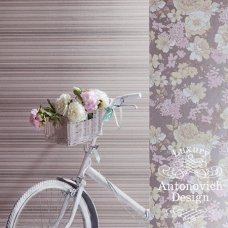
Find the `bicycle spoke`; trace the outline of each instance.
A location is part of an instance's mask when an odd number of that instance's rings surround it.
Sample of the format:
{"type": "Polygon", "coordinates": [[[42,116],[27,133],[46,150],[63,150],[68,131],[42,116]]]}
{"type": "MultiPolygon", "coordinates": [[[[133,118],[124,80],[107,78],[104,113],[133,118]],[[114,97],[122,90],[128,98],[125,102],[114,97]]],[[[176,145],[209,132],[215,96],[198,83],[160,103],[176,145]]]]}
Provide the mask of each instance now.
{"type": "Polygon", "coordinates": [[[39,200],[40,206],[41,216],[40,216],[42,227],[43,228],[43,218],[41,205],[40,194],[39,196],[39,200]]]}
{"type": "Polygon", "coordinates": [[[52,190],[50,194],[51,194],[51,197],[48,198],[51,199],[51,204],[49,199],[49,204],[48,211],[49,217],[48,215],[49,219],[48,228],[49,228],[51,223],[50,222],[50,209],[52,201],[52,190]]]}
{"type": "MultiPolygon", "coordinates": [[[[30,195],[26,193],[25,195],[27,199],[23,197],[21,198],[24,202],[24,205],[19,199],[19,206],[15,207],[20,210],[16,219],[15,225],[12,221],[13,228],[53,228],[57,221],[59,221],[58,228],[65,228],[66,224],[68,223],[71,216],[74,204],[75,198],[68,194],[71,188],[71,187],[58,181],[49,181],[57,185],[55,186],[60,186],[59,188],[54,187],[52,188],[45,188],[44,184],[39,192],[40,185],[38,184],[36,189],[30,195]],[[61,186],[65,186],[65,188],[61,187],[61,186]]],[[[83,209],[84,213],[81,212],[82,209],[80,205],[72,224],[71,223],[71,228],[92,228],[91,226],[90,217],[88,208],[84,200],[82,199],[84,207],[83,209]],[[85,226],[84,217],[87,217],[87,222],[88,226],[85,226]]],[[[12,213],[13,217],[16,213],[12,213]]]]}

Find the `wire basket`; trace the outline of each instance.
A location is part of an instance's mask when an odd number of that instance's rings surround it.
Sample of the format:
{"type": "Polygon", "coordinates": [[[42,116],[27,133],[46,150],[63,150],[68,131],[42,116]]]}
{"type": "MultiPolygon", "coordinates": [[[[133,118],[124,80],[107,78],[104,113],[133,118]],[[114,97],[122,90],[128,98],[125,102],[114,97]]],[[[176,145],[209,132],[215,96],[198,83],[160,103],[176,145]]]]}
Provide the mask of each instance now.
{"type": "Polygon", "coordinates": [[[102,110],[97,110],[97,111],[93,113],[93,118],[88,120],[83,121],[76,123],[69,122],[67,119],[62,119],[61,123],[59,123],[55,126],[53,126],[53,124],[48,121],[45,125],[44,131],[47,141],[50,141],[59,144],[64,144],[69,146],[73,146],[78,144],[85,143],[90,141],[96,137],[102,134],[102,120],[103,114],[102,110]]]}

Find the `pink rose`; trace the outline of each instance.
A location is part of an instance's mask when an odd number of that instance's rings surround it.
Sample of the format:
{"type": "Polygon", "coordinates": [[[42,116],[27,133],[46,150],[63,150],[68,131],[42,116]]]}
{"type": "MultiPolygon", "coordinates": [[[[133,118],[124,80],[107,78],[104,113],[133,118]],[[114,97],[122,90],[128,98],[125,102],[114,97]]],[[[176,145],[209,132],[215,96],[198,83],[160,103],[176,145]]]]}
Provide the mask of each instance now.
{"type": "Polygon", "coordinates": [[[38,111],[37,109],[32,109],[30,113],[30,123],[37,129],[39,129],[41,125],[41,122],[39,116],[37,115],[38,111]]]}
{"type": "Polygon", "coordinates": [[[84,91],[86,92],[82,92],[81,95],[82,99],[84,103],[85,110],[90,113],[94,111],[98,108],[98,105],[99,101],[97,99],[96,94],[92,91],[84,91]]]}

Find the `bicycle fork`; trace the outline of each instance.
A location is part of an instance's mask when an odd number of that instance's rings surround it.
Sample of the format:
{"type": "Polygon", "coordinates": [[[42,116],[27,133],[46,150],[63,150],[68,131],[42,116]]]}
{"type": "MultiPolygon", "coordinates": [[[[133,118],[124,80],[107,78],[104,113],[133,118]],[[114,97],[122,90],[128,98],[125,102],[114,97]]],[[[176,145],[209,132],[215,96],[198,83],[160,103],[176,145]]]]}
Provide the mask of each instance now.
{"type": "MultiPolygon", "coordinates": [[[[58,228],[59,225],[65,213],[68,203],[70,196],[75,196],[75,194],[77,194],[75,198],[74,205],[72,211],[71,216],[65,228],[70,228],[71,225],[76,214],[82,195],[83,192],[85,188],[86,182],[84,179],[85,172],[88,167],[90,166],[92,153],[93,149],[96,149],[97,147],[95,144],[96,139],[94,139],[92,143],[92,145],[86,153],[83,160],[82,164],[79,171],[78,177],[76,182],[78,186],[76,189],[74,187],[72,190],[66,197],[63,204],[58,218],[56,222],[52,228],[58,228]]],[[[68,183],[69,180],[65,180],[64,178],[60,178],[60,181],[64,181],[64,182],[68,183]]]]}
{"type": "Polygon", "coordinates": [[[58,228],[59,225],[64,215],[67,208],[68,202],[70,198],[71,197],[75,197],[74,204],[72,209],[71,216],[65,228],[70,228],[71,224],[72,224],[78,208],[80,203],[81,197],[82,199],[82,194],[84,190],[86,184],[85,180],[81,180],[81,181],[78,188],[76,189],[72,189],[72,191],[68,193],[64,201],[58,218],[56,222],[52,228],[58,228]],[[75,196],[76,194],[76,198],[75,196]]]}

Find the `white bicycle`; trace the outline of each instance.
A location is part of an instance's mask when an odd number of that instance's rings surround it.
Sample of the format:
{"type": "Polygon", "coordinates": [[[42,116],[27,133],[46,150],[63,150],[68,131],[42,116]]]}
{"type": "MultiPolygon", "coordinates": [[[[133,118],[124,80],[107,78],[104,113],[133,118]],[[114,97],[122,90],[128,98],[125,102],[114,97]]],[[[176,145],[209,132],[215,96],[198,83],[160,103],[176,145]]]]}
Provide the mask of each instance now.
{"type": "MultiPolygon", "coordinates": [[[[99,224],[97,212],[94,204],[87,192],[85,191],[86,177],[88,176],[112,193],[123,203],[131,208],[146,220],[150,221],[153,217],[150,211],[139,204],[107,179],[92,167],[92,156],[99,160],[99,156],[96,143],[98,136],[85,145],[85,154],[77,177],[72,179],[67,179],[58,177],[56,180],[49,180],[41,182],[28,189],[16,203],[9,216],[6,227],[9,228],[58,228],[63,227],[67,228],[71,227],[84,228],[98,228],[99,224]]],[[[117,97],[112,100],[112,111],[116,108],[120,108],[123,106],[129,106],[136,107],[138,106],[126,103],[129,101],[141,97],[141,93],[135,93],[117,97]]],[[[116,118],[115,111],[113,116],[116,118]]]]}

